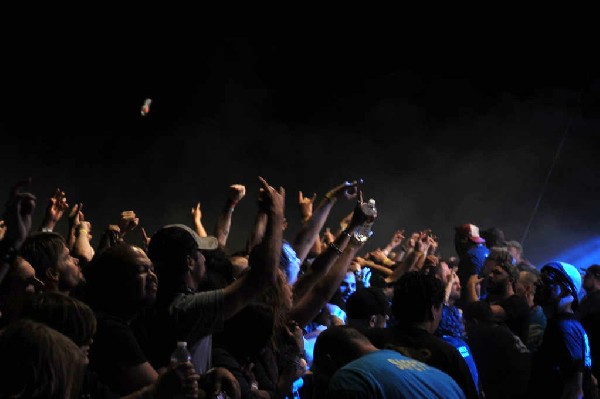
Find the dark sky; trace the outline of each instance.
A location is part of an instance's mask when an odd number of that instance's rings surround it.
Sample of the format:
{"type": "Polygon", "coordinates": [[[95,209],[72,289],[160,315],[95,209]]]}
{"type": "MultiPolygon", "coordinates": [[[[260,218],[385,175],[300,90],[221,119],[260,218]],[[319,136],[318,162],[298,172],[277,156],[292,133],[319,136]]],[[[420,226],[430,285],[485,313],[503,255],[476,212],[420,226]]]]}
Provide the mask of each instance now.
{"type": "MultiPolygon", "coordinates": [[[[289,239],[298,231],[297,192],[322,194],[345,179],[364,178],[364,195],[376,199],[380,213],[369,248],[385,245],[396,227],[415,230],[431,227],[441,239],[443,253],[452,254],[452,227],[465,222],[502,228],[508,239],[521,239],[564,130],[572,124],[525,244],[526,256],[539,263],[597,234],[599,188],[596,141],[600,120],[600,78],[589,53],[578,42],[535,35],[523,37],[502,34],[483,38],[476,35],[447,35],[409,40],[402,34],[381,36],[349,35],[209,35],[194,28],[169,30],[156,24],[150,30],[130,33],[78,29],[42,34],[10,43],[3,49],[6,69],[0,84],[0,131],[2,135],[2,167],[0,191],[6,193],[11,184],[25,175],[33,178],[31,189],[40,199],[35,219],[40,220],[47,197],[56,186],[65,190],[71,202],[82,201],[97,234],[123,210],[135,210],[150,232],[167,222],[190,222],[188,211],[197,200],[201,201],[207,228],[211,230],[229,184],[244,183],[250,192],[235,212],[230,249],[238,249],[246,238],[254,216],[258,174],[288,190],[289,239]],[[145,97],[154,99],[150,116],[141,117],[139,110],[145,97]]],[[[334,227],[353,205],[342,202],[335,207],[327,226],[334,227]]]]}

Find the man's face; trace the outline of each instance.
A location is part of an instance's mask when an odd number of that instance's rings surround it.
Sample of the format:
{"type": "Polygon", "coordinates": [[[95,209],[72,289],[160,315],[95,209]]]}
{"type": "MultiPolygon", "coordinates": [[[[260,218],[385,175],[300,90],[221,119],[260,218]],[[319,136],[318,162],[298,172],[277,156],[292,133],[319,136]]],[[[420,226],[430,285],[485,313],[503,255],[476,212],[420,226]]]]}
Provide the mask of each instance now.
{"type": "Polygon", "coordinates": [[[18,256],[15,261],[15,266],[14,270],[9,277],[10,283],[10,290],[12,294],[17,295],[25,293],[34,293],[40,290],[45,285],[35,276],[35,270],[29,262],[22,257],[18,256]]]}
{"type": "Polygon", "coordinates": [[[589,272],[586,272],[583,279],[582,286],[586,291],[588,293],[594,290],[594,289],[596,285],[597,279],[593,274],[588,271],[589,272]]]}
{"type": "Polygon", "coordinates": [[[501,267],[496,265],[492,269],[488,276],[487,281],[487,288],[489,292],[494,293],[502,293],[505,289],[509,281],[509,276],[507,272],[501,267]]]}
{"type": "Polygon", "coordinates": [[[445,261],[441,261],[438,268],[437,272],[437,276],[442,282],[444,284],[448,281],[452,272],[452,271],[449,267],[449,266],[445,261]]]}
{"type": "Polygon", "coordinates": [[[18,256],[5,279],[3,284],[4,288],[0,300],[1,307],[0,312],[0,317],[5,318],[10,321],[14,319],[20,312],[24,301],[26,297],[42,289],[44,285],[35,275],[35,271],[31,264],[22,257],[18,256]]]}
{"type": "Polygon", "coordinates": [[[56,268],[59,275],[59,289],[64,290],[69,290],[75,288],[85,280],[80,267],[78,259],[71,256],[68,248],[63,244],[63,249],[58,258],[56,268]]]}
{"type": "Polygon", "coordinates": [[[536,290],[534,299],[534,303],[543,307],[550,307],[557,304],[561,294],[561,289],[560,285],[551,278],[547,272],[542,272],[540,278],[541,283],[536,290]]]}
{"type": "Polygon", "coordinates": [[[143,250],[139,248],[134,248],[134,258],[133,262],[136,266],[135,283],[134,287],[137,294],[137,298],[146,305],[150,305],[155,302],[158,285],[158,280],[152,263],[143,250]]]}
{"type": "Polygon", "coordinates": [[[339,289],[340,295],[344,303],[346,302],[350,295],[352,295],[356,290],[356,280],[355,276],[353,272],[347,272],[345,277],[341,284],[339,289]]]}
{"type": "Polygon", "coordinates": [[[521,252],[518,248],[514,247],[508,247],[508,251],[516,262],[519,262],[520,260],[521,252]]]}
{"type": "Polygon", "coordinates": [[[201,283],[205,280],[206,276],[206,259],[200,249],[196,249],[196,257],[194,260],[195,264],[194,273],[197,283],[201,283]]]}
{"type": "Polygon", "coordinates": [[[452,284],[452,285],[449,297],[450,300],[457,301],[460,299],[461,295],[461,287],[460,282],[457,278],[452,284]]]}

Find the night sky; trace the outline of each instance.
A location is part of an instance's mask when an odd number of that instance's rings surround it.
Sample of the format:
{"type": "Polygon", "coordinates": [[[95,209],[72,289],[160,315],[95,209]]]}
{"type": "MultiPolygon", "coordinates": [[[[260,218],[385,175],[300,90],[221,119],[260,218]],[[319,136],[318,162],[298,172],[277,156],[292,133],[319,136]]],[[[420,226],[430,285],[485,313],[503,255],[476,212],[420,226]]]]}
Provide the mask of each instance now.
{"type": "MultiPolygon", "coordinates": [[[[521,239],[561,139],[567,136],[525,243],[525,256],[537,264],[556,257],[573,246],[597,238],[599,178],[596,144],[600,125],[600,77],[589,55],[573,41],[560,41],[540,35],[525,38],[505,35],[476,40],[475,36],[445,35],[408,41],[404,35],[208,35],[195,29],[166,30],[156,26],[146,32],[119,34],[85,30],[51,33],[12,43],[4,49],[5,67],[0,90],[0,131],[2,135],[1,193],[22,177],[32,176],[31,191],[38,196],[37,227],[49,194],[58,186],[66,191],[70,202],[83,202],[87,218],[94,224],[95,241],[106,224],[115,222],[121,210],[135,210],[149,232],[172,222],[191,223],[189,209],[201,200],[205,226],[211,231],[230,183],[246,184],[248,194],[235,211],[229,249],[241,249],[256,213],[257,175],[287,189],[288,240],[298,231],[297,191],[321,196],[341,181],[364,178],[364,197],[376,199],[380,216],[374,227],[375,234],[367,248],[383,247],[397,227],[412,231],[431,227],[440,238],[442,254],[453,255],[453,227],[466,222],[503,229],[507,239],[521,239]],[[138,110],[146,97],[154,99],[150,115],[143,118],[138,110]]],[[[337,203],[326,226],[334,227],[353,207],[353,203],[337,203]]],[[[66,220],[57,229],[66,230],[66,220]]]]}

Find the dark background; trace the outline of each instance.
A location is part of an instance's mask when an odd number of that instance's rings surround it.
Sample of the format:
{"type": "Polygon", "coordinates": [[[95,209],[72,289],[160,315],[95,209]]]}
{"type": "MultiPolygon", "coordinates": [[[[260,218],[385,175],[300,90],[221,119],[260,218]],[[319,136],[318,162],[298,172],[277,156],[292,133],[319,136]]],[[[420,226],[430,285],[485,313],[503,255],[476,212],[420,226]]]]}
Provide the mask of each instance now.
{"type": "MultiPolygon", "coordinates": [[[[249,192],[235,211],[229,249],[241,248],[254,220],[258,175],[287,190],[288,240],[298,231],[297,191],[320,196],[342,181],[364,178],[364,196],[376,199],[380,215],[367,248],[383,247],[397,227],[412,231],[431,227],[440,238],[443,254],[453,255],[453,227],[466,222],[503,229],[507,239],[521,239],[561,140],[568,133],[525,244],[526,257],[538,265],[597,237],[599,177],[596,145],[600,122],[600,83],[593,50],[576,38],[538,32],[527,36],[506,33],[446,32],[429,37],[404,31],[385,35],[345,34],[212,34],[183,23],[174,28],[156,24],[131,30],[81,25],[28,32],[26,27],[5,39],[0,96],[1,170],[0,193],[7,193],[12,184],[23,177],[32,176],[31,191],[39,197],[35,226],[39,225],[48,196],[57,186],[66,191],[70,203],[83,202],[86,216],[94,225],[95,241],[106,224],[115,223],[121,210],[135,210],[150,233],[165,223],[191,223],[189,209],[201,200],[206,229],[211,231],[230,184],[245,184],[249,192]],[[154,99],[150,114],[143,118],[138,111],[146,97],[154,99]]],[[[334,228],[352,208],[352,203],[338,203],[326,225],[334,228]]],[[[562,260],[577,262],[577,252],[562,260]]],[[[64,220],[57,230],[67,229],[64,220]]]]}

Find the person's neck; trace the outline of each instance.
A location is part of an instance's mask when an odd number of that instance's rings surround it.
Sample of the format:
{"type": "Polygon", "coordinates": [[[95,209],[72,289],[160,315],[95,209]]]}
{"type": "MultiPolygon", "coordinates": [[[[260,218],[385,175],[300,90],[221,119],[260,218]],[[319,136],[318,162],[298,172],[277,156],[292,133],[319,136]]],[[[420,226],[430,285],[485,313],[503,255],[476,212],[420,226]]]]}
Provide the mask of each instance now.
{"type": "Polygon", "coordinates": [[[557,305],[557,314],[572,313],[573,313],[572,306],[573,301],[573,297],[571,296],[565,296],[567,297],[560,298],[560,299],[557,305]]]}
{"type": "Polygon", "coordinates": [[[419,329],[423,330],[429,333],[429,334],[433,334],[435,330],[433,327],[433,321],[424,321],[426,322],[416,323],[412,324],[413,327],[419,329]]]}
{"type": "Polygon", "coordinates": [[[586,291],[586,295],[588,296],[594,294],[598,292],[600,292],[600,287],[594,286],[587,290],[586,291]]]}
{"type": "Polygon", "coordinates": [[[514,295],[515,293],[513,287],[511,283],[508,283],[505,287],[501,292],[490,292],[489,294],[489,298],[490,302],[497,302],[508,298],[514,295]]]}

